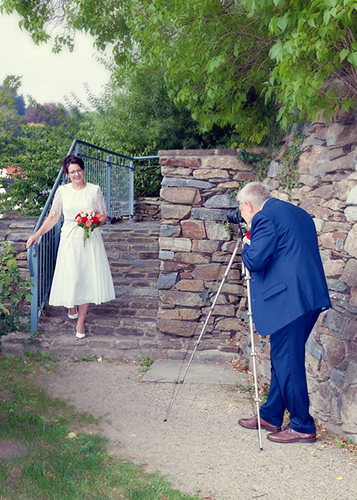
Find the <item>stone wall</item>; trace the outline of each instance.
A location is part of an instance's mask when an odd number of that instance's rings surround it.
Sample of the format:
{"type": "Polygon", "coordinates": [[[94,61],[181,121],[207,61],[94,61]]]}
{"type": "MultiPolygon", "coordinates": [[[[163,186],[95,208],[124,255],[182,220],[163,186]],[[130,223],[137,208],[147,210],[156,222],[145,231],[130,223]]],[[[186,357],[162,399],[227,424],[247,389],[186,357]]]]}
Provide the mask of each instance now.
{"type": "MultiPolygon", "coordinates": [[[[238,187],[240,181],[245,181],[253,178],[252,171],[236,158],[237,150],[215,150],[207,151],[187,150],[185,151],[159,151],[163,177],[161,193],[161,227],[159,243],[160,247],[161,271],[158,283],[159,295],[158,328],[165,335],[191,338],[199,335],[218,289],[235,246],[236,239],[223,223],[227,223],[227,209],[238,205],[229,194],[238,187]]],[[[230,270],[199,347],[202,350],[216,349],[231,352],[236,356],[242,351],[235,339],[241,320],[237,313],[245,302],[239,262],[238,258],[230,270]]]]}
{"type": "MultiPolygon", "coordinates": [[[[311,391],[312,412],[322,421],[327,421],[330,427],[347,432],[357,432],[357,146],[357,131],[355,116],[342,117],[330,126],[322,122],[313,123],[307,132],[308,136],[302,144],[302,153],[298,163],[300,188],[292,191],[292,200],[310,213],[314,219],[318,231],[323,261],[333,307],[323,315],[322,320],[312,334],[307,345],[307,363],[309,387],[311,391]]],[[[271,179],[272,185],[276,187],[278,181],[271,179]]]]}
{"type": "MultiPolygon", "coordinates": [[[[21,219],[13,218],[0,219],[0,244],[5,242],[15,250],[18,267],[20,275],[23,279],[30,279],[27,261],[26,241],[32,232],[36,222],[37,222],[37,218],[31,217],[21,219]]],[[[30,304],[26,302],[22,305],[21,309],[24,314],[30,314],[30,304]]],[[[0,250],[1,252],[1,245],[0,250]]]]}
{"type": "Polygon", "coordinates": [[[15,249],[17,262],[21,275],[28,279],[30,278],[28,268],[27,259],[26,242],[30,234],[32,234],[33,229],[38,219],[34,217],[28,217],[26,218],[12,218],[0,219],[0,243],[5,242],[15,249]]]}
{"type": "Polygon", "coordinates": [[[149,221],[157,220],[159,221],[161,217],[160,212],[160,205],[161,203],[159,197],[139,197],[134,199],[134,222],[144,221],[142,222],[149,221]]]}
{"type": "MultiPolygon", "coordinates": [[[[308,211],[314,219],[318,233],[322,257],[334,308],[322,314],[307,344],[307,372],[313,415],[334,430],[345,433],[357,433],[357,163],[357,131],[354,117],[349,117],[330,126],[318,121],[305,129],[306,138],[302,145],[302,153],[298,163],[300,187],[291,191],[291,201],[308,211]]],[[[163,177],[161,214],[162,218],[160,244],[161,274],[159,280],[160,297],[158,317],[158,327],[163,334],[188,337],[197,336],[210,309],[237,238],[223,226],[228,208],[236,205],[231,198],[232,191],[238,188],[240,182],[255,179],[251,170],[235,157],[239,150],[213,150],[209,151],[159,151],[163,177]]],[[[246,314],[246,294],[240,274],[241,265],[239,253],[209,321],[202,349],[208,348],[209,343],[222,350],[227,350],[243,361],[250,359],[249,331],[246,314]]],[[[262,382],[268,382],[270,375],[269,344],[268,338],[256,336],[259,373],[262,382]]],[[[282,154],[272,161],[267,180],[274,196],[287,200],[289,196],[278,188],[282,154]]]]}

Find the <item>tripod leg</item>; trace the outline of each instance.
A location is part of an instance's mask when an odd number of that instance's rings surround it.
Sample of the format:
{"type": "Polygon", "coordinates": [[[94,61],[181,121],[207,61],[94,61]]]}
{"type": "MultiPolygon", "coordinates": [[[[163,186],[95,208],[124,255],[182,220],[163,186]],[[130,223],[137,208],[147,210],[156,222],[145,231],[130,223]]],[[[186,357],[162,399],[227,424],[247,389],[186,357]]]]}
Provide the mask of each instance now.
{"type": "Polygon", "coordinates": [[[228,265],[224,274],[222,280],[215,297],[202,329],[194,348],[190,358],[183,375],[175,392],[171,402],[168,409],[164,422],[167,421],[173,405],[176,399],[182,385],[184,381],[194,356],[201,341],[203,335],[206,329],[208,322],[213,311],[217,301],[227,277],[236,255],[240,244],[240,240],[237,240],[236,246],[233,252],[228,265]]]}
{"type": "Polygon", "coordinates": [[[255,344],[253,322],[251,304],[250,281],[251,277],[250,272],[242,263],[243,268],[242,269],[247,285],[248,309],[249,324],[251,340],[251,352],[253,368],[255,395],[254,401],[256,402],[256,406],[258,426],[258,433],[260,450],[263,451],[262,442],[261,432],[260,411],[260,405],[259,407],[260,399],[258,389],[257,373],[256,364],[256,357],[255,344]]]}

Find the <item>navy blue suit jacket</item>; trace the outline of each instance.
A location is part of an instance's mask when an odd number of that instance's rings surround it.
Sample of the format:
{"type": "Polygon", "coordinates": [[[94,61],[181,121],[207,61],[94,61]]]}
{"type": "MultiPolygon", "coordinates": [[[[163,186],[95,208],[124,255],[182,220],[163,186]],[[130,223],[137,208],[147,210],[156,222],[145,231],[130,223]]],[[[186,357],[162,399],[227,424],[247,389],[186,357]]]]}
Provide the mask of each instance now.
{"type": "Polygon", "coordinates": [[[310,215],[302,209],[290,203],[272,198],[266,201],[262,209],[253,216],[250,233],[251,245],[245,244],[242,250],[242,259],[245,265],[251,272],[251,290],[252,310],[255,327],[258,333],[263,336],[271,334],[295,320],[309,310],[322,309],[331,307],[326,281],[318,246],[317,234],[314,223],[310,215]]]}

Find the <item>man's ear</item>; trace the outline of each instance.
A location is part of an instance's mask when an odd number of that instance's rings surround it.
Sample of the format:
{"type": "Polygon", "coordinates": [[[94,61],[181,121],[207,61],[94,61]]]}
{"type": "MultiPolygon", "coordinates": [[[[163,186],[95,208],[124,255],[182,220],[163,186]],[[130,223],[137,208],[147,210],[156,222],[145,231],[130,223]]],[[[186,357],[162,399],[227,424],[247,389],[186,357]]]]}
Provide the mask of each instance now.
{"type": "Polygon", "coordinates": [[[254,208],[252,204],[248,201],[245,202],[245,203],[248,209],[249,213],[254,213],[254,208]]]}

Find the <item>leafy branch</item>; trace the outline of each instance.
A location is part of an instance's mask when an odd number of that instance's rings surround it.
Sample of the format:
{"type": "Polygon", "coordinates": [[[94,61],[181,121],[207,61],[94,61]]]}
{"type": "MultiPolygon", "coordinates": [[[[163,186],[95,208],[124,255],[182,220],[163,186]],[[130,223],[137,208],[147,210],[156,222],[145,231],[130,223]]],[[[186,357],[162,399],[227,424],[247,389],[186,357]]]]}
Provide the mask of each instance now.
{"type": "Polygon", "coordinates": [[[25,328],[24,317],[21,312],[21,305],[26,301],[31,301],[31,296],[30,287],[32,284],[29,279],[25,279],[21,276],[16,257],[16,250],[5,242],[0,242],[0,337],[16,330],[25,328]]]}
{"type": "Polygon", "coordinates": [[[297,162],[301,153],[300,146],[305,137],[301,134],[294,137],[294,143],[290,146],[284,151],[282,168],[280,174],[279,186],[289,191],[294,188],[299,186],[297,182],[298,174],[297,162]]]}

